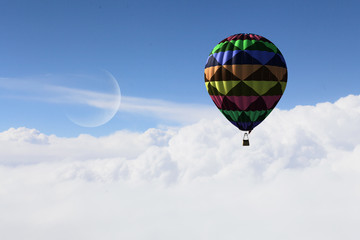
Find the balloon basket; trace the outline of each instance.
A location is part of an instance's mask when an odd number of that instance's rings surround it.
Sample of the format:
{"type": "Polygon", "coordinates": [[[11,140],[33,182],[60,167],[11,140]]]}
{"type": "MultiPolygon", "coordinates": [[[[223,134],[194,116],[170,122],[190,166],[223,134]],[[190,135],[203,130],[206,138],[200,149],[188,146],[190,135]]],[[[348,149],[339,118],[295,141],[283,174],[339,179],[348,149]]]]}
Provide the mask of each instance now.
{"type": "Polygon", "coordinates": [[[249,146],[250,144],[249,145],[249,140],[248,133],[245,133],[244,135],[243,142],[243,146],[249,146]]]}

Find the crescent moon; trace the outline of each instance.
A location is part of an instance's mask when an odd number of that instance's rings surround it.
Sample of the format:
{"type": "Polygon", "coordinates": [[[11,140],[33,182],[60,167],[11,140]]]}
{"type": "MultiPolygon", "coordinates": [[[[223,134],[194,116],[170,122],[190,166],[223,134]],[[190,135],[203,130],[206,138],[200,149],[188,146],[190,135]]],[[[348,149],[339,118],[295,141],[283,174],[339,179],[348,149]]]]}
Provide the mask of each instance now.
{"type": "MultiPolygon", "coordinates": [[[[113,75],[109,72],[105,70],[105,72],[108,78],[106,78],[111,89],[111,93],[101,93],[93,92],[87,101],[82,102],[82,103],[78,109],[81,110],[66,114],[68,119],[77,125],[83,127],[98,127],[103,125],[109,122],[117,113],[121,103],[121,96],[120,87],[117,81],[113,75]]],[[[90,95],[90,93],[87,94],[90,95]]]]}

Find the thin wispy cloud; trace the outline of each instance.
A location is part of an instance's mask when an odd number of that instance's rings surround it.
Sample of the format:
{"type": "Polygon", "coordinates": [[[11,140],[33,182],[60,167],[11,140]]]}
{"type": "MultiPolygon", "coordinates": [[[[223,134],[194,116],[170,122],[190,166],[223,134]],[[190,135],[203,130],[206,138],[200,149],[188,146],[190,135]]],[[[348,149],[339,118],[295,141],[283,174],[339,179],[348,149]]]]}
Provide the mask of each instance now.
{"type": "Polygon", "coordinates": [[[7,94],[2,96],[4,98],[12,98],[21,99],[25,101],[38,101],[50,103],[65,104],[71,104],[76,105],[80,104],[103,109],[107,109],[112,108],[116,102],[120,102],[120,92],[112,93],[76,88],[73,88],[65,86],[48,84],[44,81],[44,77],[40,77],[40,80],[34,79],[29,79],[25,80],[21,79],[0,78],[0,89],[8,90],[7,94]]]}
{"type": "Polygon", "coordinates": [[[162,120],[185,124],[193,122],[203,118],[211,118],[218,114],[216,108],[211,104],[206,105],[202,104],[189,104],[179,103],[157,99],[152,99],[139,97],[125,96],[121,96],[119,91],[115,94],[85,89],[74,88],[66,86],[54,85],[31,79],[27,80],[2,78],[0,81],[0,88],[10,90],[7,94],[2,96],[4,98],[14,98],[26,101],[37,101],[62,105],[83,105],[105,110],[114,109],[114,105],[118,111],[138,114],[153,117],[162,120]]]}
{"type": "Polygon", "coordinates": [[[114,105],[118,102],[120,103],[120,95],[116,94],[105,93],[88,90],[79,89],[66,87],[62,86],[57,86],[47,85],[44,89],[55,97],[50,98],[46,98],[42,101],[52,102],[62,104],[81,104],[102,109],[106,110],[107,109],[112,109],[114,105]]]}
{"type": "Polygon", "coordinates": [[[128,112],[151,116],[166,120],[169,120],[182,123],[189,123],[205,118],[210,118],[215,117],[218,113],[215,107],[211,104],[207,105],[203,104],[189,104],[179,103],[168,101],[156,99],[150,99],[146,98],[136,97],[122,96],[122,103],[119,109],[120,112],[128,112]]]}

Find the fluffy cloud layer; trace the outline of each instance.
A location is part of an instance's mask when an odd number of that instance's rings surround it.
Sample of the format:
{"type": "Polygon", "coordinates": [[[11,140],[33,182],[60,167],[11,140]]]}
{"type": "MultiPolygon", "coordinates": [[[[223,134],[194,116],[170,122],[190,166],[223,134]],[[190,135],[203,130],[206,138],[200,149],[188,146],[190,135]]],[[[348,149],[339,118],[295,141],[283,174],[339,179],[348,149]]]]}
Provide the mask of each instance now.
{"type": "Polygon", "coordinates": [[[186,239],[346,239],[355,240],[360,233],[356,224],[360,221],[360,135],[360,96],[351,95],[332,103],[322,103],[315,106],[300,106],[288,111],[276,110],[258,127],[250,135],[251,147],[242,147],[242,134],[220,116],[214,119],[204,119],[194,124],[179,128],[150,129],[145,132],[120,131],[111,135],[97,138],[89,135],[81,135],[75,138],[60,138],[53,135],[47,136],[34,129],[20,128],[7,130],[0,135],[0,233],[7,239],[186,239]]]}

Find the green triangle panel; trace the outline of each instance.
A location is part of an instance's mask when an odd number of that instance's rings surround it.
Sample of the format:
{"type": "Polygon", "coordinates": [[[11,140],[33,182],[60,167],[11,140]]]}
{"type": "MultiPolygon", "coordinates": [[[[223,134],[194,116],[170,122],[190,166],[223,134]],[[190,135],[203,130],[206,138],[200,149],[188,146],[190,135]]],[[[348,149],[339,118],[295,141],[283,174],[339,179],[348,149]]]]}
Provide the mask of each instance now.
{"type": "Polygon", "coordinates": [[[214,53],[223,52],[231,50],[233,51],[236,50],[251,50],[250,47],[254,44],[260,43],[261,47],[257,49],[251,49],[254,50],[262,50],[262,48],[267,49],[264,51],[268,51],[276,53],[279,52],[279,51],[274,44],[267,42],[257,40],[253,39],[254,40],[247,39],[245,40],[237,40],[225,41],[220,43],[214,47],[214,48],[209,55],[213,54],[214,53]]]}
{"type": "Polygon", "coordinates": [[[262,121],[271,113],[272,109],[267,110],[253,111],[238,111],[224,110],[220,109],[220,110],[229,120],[239,122],[253,122],[262,121]]]}
{"type": "Polygon", "coordinates": [[[268,47],[269,46],[266,46],[264,42],[257,42],[245,49],[246,50],[257,50],[262,51],[275,52],[277,51],[273,49],[268,47]]]}
{"type": "Polygon", "coordinates": [[[279,50],[273,43],[269,42],[264,42],[264,45],[268,48],[272,49],[274,51],[272,52],[279,53],[281,54],[279,50]]]}
{"type": "Polygon", "coordinates": [[[233,111],[221,110],[220,108],[220,110],[223,114],[229,121],[242,122],[251,122],[251,121],[247,114],[243,111],[233,111]]]}
{"type": "Polygon", "coordinates": [[[244,40],[246,41],[240,40],[231,40],[233,41],[228,41],[222,42],[215,46],[215,47],[210,54],[228,51],[241,50],[243,50],[245,45],[245,47],[249,46],[254,43],[250,40],[244,40]]]}
{"type": "Polygon", "coordinates": [[[243,50],[249,47],[258,41],[256,40],[236,40],[234,43],[235,46],[242,50],[243,50]]]}
{"type": "Polygon", "coordinates": [[[283,56],[280,50],[277,48],[277,52],[276,53],[282,56],[283,56]]]}
{"type": "Polygon", "coordinates": [[[231,42],[224,42],[220,47],[215,50],[215,48],[212,52],[212,53],[216,53],[221,52],[229,51],[242,50],[234,45],[234,41],[231,42]]]}
{"type": "Polygon", "coordinates": [[[226,44],[228,44],[226,42],[222,42],[218,44],[213,48],[213,49],[209,55],[209,56],[214,53],[216,52],[220,52],[219,49],[220,49],[226,44]]]}

